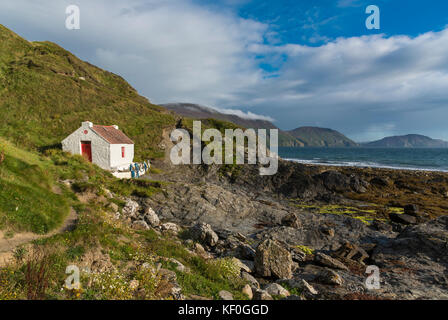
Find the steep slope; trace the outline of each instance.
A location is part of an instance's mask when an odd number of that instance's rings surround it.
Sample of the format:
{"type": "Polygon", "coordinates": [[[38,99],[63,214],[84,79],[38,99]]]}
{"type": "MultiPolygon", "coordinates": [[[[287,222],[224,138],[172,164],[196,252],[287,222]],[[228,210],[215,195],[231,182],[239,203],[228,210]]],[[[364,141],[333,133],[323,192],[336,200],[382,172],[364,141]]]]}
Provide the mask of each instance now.
{"type": "MultiPolygon", "coordinates": [[[[211,108],[195,104],[187,103],[171,103],[167,104],[160,105],[184,117],[187,117],[195,119],[216,119],[231,122],[243,128],[264,129],[278,129],[276,126],[269,121],[261,119],[251,119],[245,118],[232,114],[225,114],[217,111],[211,108]]],[[[279,145],[282,146],[303,146],[304,144],[286,132],[279,129],[279,145]]]]}
{"type": "Polygon", "coordinates": [[[397,148],[448,148],[448,142],[442,140],[434,139],[426,136],[414,134],[410,134],[408,135],[400,136],[396,136],[386,137],[380,140],[367,143],[363,144],[363,146],[370,147],[397,148]]]}
{"type": "Polygon", "coordinates": [[[163,108],[152,104],[145,98],[139,95],[124,79],[81,60],[57,45],[49,42],[28,42],[0,24],[0,107],[2,114],[0,121],[0,135],[6,137],[15,143],[30,148],[45,148],[56,144],[81,125],[82,121],[89,120],[95,123],[108,125],[116,124],[136,142],[136,158],[158,157],[164,155],[158,147],[161,140],[163,128],[175,126],[175,116],[163,108]]]}
{"type": "Polygon", "coordinates": [[[0,137],[0,229],[32,231],[36,233],[45,233],[52,229],[61,223],[63,218],[68,214],[69,209],[66,196],[62,194],[57,194],[52,191],[56,184],[53,176],[50,172],[51,163],[41,158],[37,155],[20,149],[0,137]]]}
{"type": "Polygon", "coordinates": [[[290,133],[289,134],[303,142],[304,142],[305,146],[312,147],[355,147],[359,145],[353,141],[337,131],[330,129],[314,127],[301,127],[287,132],[290,133]]]}

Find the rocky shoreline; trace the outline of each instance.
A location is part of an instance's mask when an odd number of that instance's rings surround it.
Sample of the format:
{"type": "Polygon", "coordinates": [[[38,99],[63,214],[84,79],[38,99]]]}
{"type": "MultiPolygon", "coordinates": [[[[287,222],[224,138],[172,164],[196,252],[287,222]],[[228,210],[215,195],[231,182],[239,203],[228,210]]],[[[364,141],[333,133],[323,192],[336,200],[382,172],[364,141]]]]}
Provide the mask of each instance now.
{"type": "MultiPolygon", "coordinates": [[[[448,299],[448,216],[443,215],[448,205],[446,189],[448,185],[448,173],[412,172],[398,170],[311,166],[281,161],[278,174],[271,177],[259,177],[255,166],[245,166],[236,171],[217,166],[197,167],[165,167],[163,173],[150,178],[165,180],[163,191],[150,198],[135,198],[130,206],[137,208],[126,215],[126,206],[122,218],[136,228],[155,228],[161,232],[167,231],[182,234],[181,241],[210,259],[232,257],[241,265],[240,276],[250,284],[245,290],[256,299],[268,299],[279,296],[290,299],[448,299]],[[379,289],[366,289],[367,266],[378,266],[380,279],[379,289]]],[[[222,298],[230,298],[224,292],[222,298]]]]}

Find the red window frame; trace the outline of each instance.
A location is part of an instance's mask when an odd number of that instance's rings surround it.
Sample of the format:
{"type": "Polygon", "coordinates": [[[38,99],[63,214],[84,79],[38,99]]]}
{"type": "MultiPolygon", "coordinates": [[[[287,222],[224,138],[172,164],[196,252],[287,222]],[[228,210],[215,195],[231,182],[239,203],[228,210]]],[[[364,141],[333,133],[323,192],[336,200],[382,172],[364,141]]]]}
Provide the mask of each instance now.
{"type": "Polygon", "coordinates": [[[125,147],[121,147],[122,158],[125,158],[125,147]]]}

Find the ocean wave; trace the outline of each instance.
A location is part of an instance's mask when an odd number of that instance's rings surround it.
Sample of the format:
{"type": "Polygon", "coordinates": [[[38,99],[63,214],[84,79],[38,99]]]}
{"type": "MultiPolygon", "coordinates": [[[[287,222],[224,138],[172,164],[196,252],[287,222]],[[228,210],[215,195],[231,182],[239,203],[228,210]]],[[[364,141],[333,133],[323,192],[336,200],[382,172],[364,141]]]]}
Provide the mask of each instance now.
{"type": "Polygon", "coordinates": [[[386,165],[378,163],[373,162],[355,161],[337,161],[318,159],[309,160],[290,158],[284,158],[284,160],[299,163],[306,164],[319,165],[341,167],[349,167],[372,168],[378,168],[400,170],[422,171],[439,172],[448,172],[448,169],[433,168],[429,168],[411,167],[396,165],[386,165]]]}

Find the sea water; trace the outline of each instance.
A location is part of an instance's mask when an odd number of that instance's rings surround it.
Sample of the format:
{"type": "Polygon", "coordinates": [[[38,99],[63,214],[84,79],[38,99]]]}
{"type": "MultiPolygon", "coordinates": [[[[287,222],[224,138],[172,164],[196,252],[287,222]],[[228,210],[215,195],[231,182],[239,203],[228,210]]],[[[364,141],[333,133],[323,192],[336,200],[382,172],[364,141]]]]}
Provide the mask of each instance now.
{"type": "Polygon", "coordinates": [[[344,166],[367,167],[401,169],[439,171],[448,172],[448,148],[444,149],[426,148],[365,148],[361,147],[351,148],[301,148],[279,147],[279,155],[284,159],[309,164],[313,164],[333,166],[344,166]]]}

